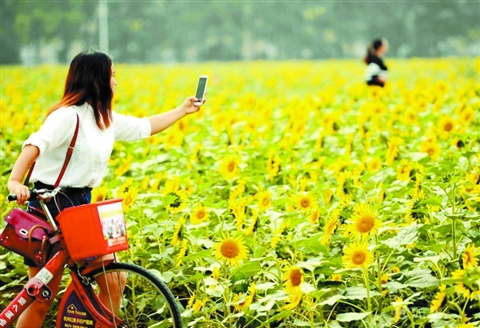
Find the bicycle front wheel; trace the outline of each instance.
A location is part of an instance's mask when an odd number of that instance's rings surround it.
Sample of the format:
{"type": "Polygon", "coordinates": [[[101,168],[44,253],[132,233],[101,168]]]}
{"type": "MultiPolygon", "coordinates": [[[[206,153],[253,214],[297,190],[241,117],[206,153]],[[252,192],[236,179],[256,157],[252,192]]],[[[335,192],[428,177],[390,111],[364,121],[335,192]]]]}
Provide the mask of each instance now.
{"type": "Polygon", "coordinates": [[[91,272],[88,276],[95,279],[97,283],[92,286],[97,294],[108,309],[112,309],[122,321],[121,323],[116,323],[117,327],[128,328],[139,328],[182,327],[181,315],[175,299],[173,295],[166,285],[154,275],[142,267],[133,264],[118,262],[114,262],[103,268],[97,269],[91,272]]]}

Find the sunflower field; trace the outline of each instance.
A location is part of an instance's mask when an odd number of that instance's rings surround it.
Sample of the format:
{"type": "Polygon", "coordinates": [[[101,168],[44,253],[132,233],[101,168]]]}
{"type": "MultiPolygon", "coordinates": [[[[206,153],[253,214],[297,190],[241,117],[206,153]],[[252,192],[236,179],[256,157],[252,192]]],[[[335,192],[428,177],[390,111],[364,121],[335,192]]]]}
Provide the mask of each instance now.
{"type": "MultiPolygon", "coordinates": [[[[113,110],[126,114],[145,116],[173,109],[194,93],[199,74],[210,75],[207,100],[200,112],[188,116],[156,136],[138,142],[117,142],[111,157],[108,173],[100,187],[93,189],[93,201],[122,197],[127,219],[130,250],[120,253],[122,260],[144,266],[165,281],[178,300],[187,327],[480,327],[480,58],[387,60],[391,79],[385,88],[367,87],[362,80],[365,67],[357,60],[213,63],[162,65],[116,65],[117,87],[113,110]]],[[[42,66],[38,67],[2,67],[1,96],[1,183],[0,202],[3,216],[16,205],[6,203],[8,175],[25,139],[40,126],[49,108],[61,98],[68,66],[42,66]]],[[[0,308],[6,305],[15,290],[26,282],[26,268],[21,257],[0,249],[0,308]]]]}

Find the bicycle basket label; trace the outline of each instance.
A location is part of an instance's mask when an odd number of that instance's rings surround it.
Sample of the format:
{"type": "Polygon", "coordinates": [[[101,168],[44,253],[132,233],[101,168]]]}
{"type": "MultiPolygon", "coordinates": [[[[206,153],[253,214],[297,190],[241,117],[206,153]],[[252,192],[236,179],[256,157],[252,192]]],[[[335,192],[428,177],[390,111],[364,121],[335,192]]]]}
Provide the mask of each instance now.
{"type": "Polygon", "coordinates": [[[126,243],[126,231],[125,220],[122,206],[122,202],[115,203],[102,205],[97,208],[102,228],[104,238],[107,242],[109,247],[117,245],[121,245],[126,243]]]}
{"type": "Polygon", "coordinates": [[[93,318],[83,305],[74,291],[68,295],[68,299],[65,303],[65,306],[63,310],[62,317],[61,319],[62,323],[61,327],[70,328],[95,328],[95,323],[93,318]]]}

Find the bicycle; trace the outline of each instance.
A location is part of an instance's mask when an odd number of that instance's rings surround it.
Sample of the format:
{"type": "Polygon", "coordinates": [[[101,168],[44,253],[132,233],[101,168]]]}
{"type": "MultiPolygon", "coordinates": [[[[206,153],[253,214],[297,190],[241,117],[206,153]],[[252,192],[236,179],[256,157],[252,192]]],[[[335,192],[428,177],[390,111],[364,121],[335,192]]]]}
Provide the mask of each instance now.
{"type": "MultiPolygon", "coordinates": [[[[27,282],[22,290],[0,315],[0,328],[10,327],[24,310],[36,300],[42,302],[50,300],[53,295],[47,284],[55,277],[63,274],[66,266],[70,271],[71,280],[59,304],[56,323],[56,328],[106,328],[119,327],[124,328],[143,327],[182,327],[180,311],[174,296],[166,285],[154,275],[139,265],[108,260],[92,265],[92,258],[85,259],[85,253],[78,249],[85,236],[74,236],[70,222],[73,218],[81,216],[79,223],[85,221],[85,214],[96,208],[99,214],[101,205],[110,209],[121,207],[121,200],[106,201],[97,206],[91,204],[72,207],[62,210],[57,217],[59,228],[45,204],[46,200],[53,199],[65,189],[59,188],[52,190],[31,190],[31,197],[38,197],[51,230],[47,234],[47,238],[41,242],[51,250],[44,260],[44,264],[39,272],[27,282]],[[98,284],[103,282],[107,285],[108,304],[103,304],[98,295],[98,284]],[[63,213],[67,213],[68,220],[61,221],[63,213]],[[77,246],[73,241],[76,237],[77,246]]],[[[9,195],[8,201],[16,200],[16,195],[9,195]]],[[[27,235],[31,236],[32,232],[36,227],[29,230],[27,235]]],[[[107,229],[104,233],[109,233],[111,238],[111,231],[107,229]]],[[[119,229],[120,236],[125,233],[119,229]]],[[[107,216],[104,211],[103,218],[107,216]]]]}

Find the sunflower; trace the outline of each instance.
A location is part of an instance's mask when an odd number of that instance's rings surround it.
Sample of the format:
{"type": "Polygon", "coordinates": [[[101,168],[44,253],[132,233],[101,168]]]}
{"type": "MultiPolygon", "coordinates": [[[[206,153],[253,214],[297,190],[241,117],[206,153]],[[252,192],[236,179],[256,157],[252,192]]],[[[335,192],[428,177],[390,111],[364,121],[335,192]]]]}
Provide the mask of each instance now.
{"type": "Polygon", "coordinates": [[[329,242],[330,237],[334,232],[337,226],[338,219],[340,215],[341,211],[337,209],[336,209],[329,215],[329,219],[328,221],[325,225],[323,229],[323,236],[321,242],[324,245],[328,244],[329,242]]]}
{"type": "Polygon", "coordinates": [[[184,217],[181,217],[175,226],[174,231],[172,238],[171,243],[172,246],[176,246],[178,243],[178,242],[182,240],[182,230],[183,226],[186,221],[184,217]]]}
{"type": "Polygon", "coordinates": [[[337,191],[337,195],[340,199],[341,201],[348,202],[350,201],[352,192],[354,191],[354,187],[356,182],[351,171],[345,170],[336,175],[337,185],[338,183],[337,191]]]}
{"type": "Polygon", "coordinates": [[[230,265],[237,265],[243,260],[247,259],[248,254],[248,250],[244,243],[243,238],[239,237],[234,238],[226,237],[215,245],[215,255],[217,259],[227,262],[230,265]]]}
{"type": "Polygon", "coordinates": [[[286,234],[285,230],[289,229],[290,227],[290,223],[288,222],[282,222],[278,228],[273,232],[270,243],[272,248],[276,248],[278,244],[282,239],[284,234],[286,234]]]}
{"type": "Polygon", "coordinates": [[[373,257],[372,253],[368,249],[368,245],[363,243],[361,244],[351,244],[346,247],[344,251],[344,255],[342,258],[344,265],[351,268],[360,267],[368,268],[368,267],[373,261],[373,257]]]}
{"type": "Polygon", "coordinates": [[[373,172],[377,171],[382,168],[382,160],[378,157],[373,157],[372,159],[367,162],[367,169],[369,172],[373,172]]]}
{"type": "Polygon", "coordinates": [[[129,211],[132,208],[135,201],[137,197],[138,193],[136,189],[137,188],[129,188],[128,192],[126,192],[123,196],[123,201],[122,201],[125,211],[129,211]]]}
{"type": "Polygon", "coordinates": [[[271,201],[272,195],[269,191],[265,190],[261,190],[263,191],[259,191],[255,196],[255,197],[258,202],[258,207],[261,212],[263,212],[267,210],[271,205],[271,201]]]}
{"type": "Polygon", "coordinates": [[[269,177],[270,181],[274,179],[273,178],[277,176],[277,175],[280,170],[280,166],[281,160],[279,156],[274,152],[276,151],[271,151],[269,155],[269,157],[266,164],[266,170],[269,177]]]}
{"type": "Polygon", "coordinates": [[[318,209],[317,209],[313,211],[312,211],[309,216],[309,220],[311,224],[316,225],[314,224],[318,224],[319,220],[320,214],[318,209]]]}
{"type": "Polygon", "coordinates": [[[248,309],[251,304],[251,301],[247,294],[241,293],[237,293],[239,294],[235,294],[232,303],[235,307],[235,311],[240,312],[245,310],[248,309]]]}
{"type": "Polygon", "coordinates": [[[303,294],[301,290],[299,289],[294,290],[296,291],[291,292],[286,304],[280,309],[283,310],[292,310],[298,307],[300,304],[302,300],[303,294]]]}
{"type": "Polygon", "coordinates": [[[394,321],[394,323],[396,323],[400,320],[401,316],[402,310],[404,303],[403,299],[401,297],[397,297],[395,300],[395,302],[392,302],[392,304],[395,308],[395,315],[393,319],[394,321]]]}
{"type": "Polygon", "coordinates": [[[433,300],[432,301],[430,308],[431,313],[437,312],[444,302],[446,294],[445,289],[446,289],[446,285],[442,284],[439,288],[439,292],[437,292],[433,300]]]}
{"type": "Polygon", "coordinates": [[[448,116],[442,116],[438,121],[438,131],[439,135],[446,136],[450,133],[454,131],[455,127],[455,122],[452,117],[448,116]]]}
{"type": "Polygon", "coordinates": [[[303,192],[296,195],[292,196],[292,200],[294,201],[295,208],[298,209],[306,211],[309,210],[313,210],[317,208],[318,206],[317,201],[313,194],[310,192],[303,192]]]}
{"type": "Polygon", "coordinates": [[[463,323],[461,324],[456,326],[456,328],[474,328],[476,327],[472,324],[474,323],[463,323]]]}
{"type": "Polygon", "coordinates": [[[235,295],[233,300],[232,302],[235,306],[235,310],[239,312],[248,309],[251,304],[252,304],[255,294],[255,284],[253,281],[248,288],[247,293],[240,293],[235,295]]]}
{"type": "Polygon", "coordinates": [[[131,209],[136,199],[138,193],[136,187],[133,186],[133,182],[134,182],[133,178],[128,178],[119,188],[117,191],[117,197],[119,198],[123,198],[122,204],[123,204],[125,211],[127,211],[131,209]]]}
{"type": "Polygon", "coordinates": [[[420,146],[421,151],[428,154],[428,156],[434,160],[437,160],[440,154],[441,150],[436,138],[428,138],[428,139],[422,142],[420,146]]]}
{"type": "Polygon", "coordinates": [[[297,267],[294,266],[286,268],[285,272],[283,276],[284,284],[287,292],[292,292],[295,290],[300,288],[300,286],[304,279],[304,275],[302,270],[297,267]]]}
{"type": "Polygon", "coordinates": [[[341,282],[342,280],[342,275],[340,274],[332,274],[332,276],[330,278],[331,281],[341,282]]]}
{"type": "Polygon", "coordinates": [[[479,252],[479,248],[477,248],[472,245],[468,245],[464,252],[463,251],[462,258],[463,268],[466,269],[478,266],[478,259],[475,257],[477,256],[479,252]]]}
{"type": "Polygon", "coordinates": [[[196,313],[200,312],[200,311],[206,303],[208,301],[205,299],[203,300],[196,300],[192,307],[194,313],[196,313]]]}
{"type": "Polygon", "coordinates": [[[377,211],[365,203],[355,205],[354,209],[354,213],[352,217],[353,222],[349,225],[348,230],[356,236],[361,237],[365,237],[371,234],[376,234],[380,225],[381,225],[381,221],[377,219],[377,211]]]}
{"type": "Polygon", "coordinates": [[[474,171],[470,173],[469,173],[465,176],[465,180],[469,182],[474,185],[478,185],[480,182],[480,176],[479,172],[475,171],[474,171]]]}
{"type": "Polygon", "coordinates": [[[397,179],[400,180],[404,181],[408,181],[410,180],[410,176],[413,169],[412,164],[406,160],[404,159],[402,159],[397,169],[397,179]]]}
{"type": "Polygon", "coordinates": [[[188,241],[187,239],[183,239],[182,241],[181,248],[179,252],[175,257],[178,261],[176,265],[176,267],[178,267],[183,263],[182,258],[186,255],[188,247],[188,241]]]}
{"type": "Polygon", "coordinates": [[[326,206],[330,204],[332,200],[333,196],[333,193],[331,189],[326,189],[323,194],[323,197],[324,203],[326,206]]]}
{"type": "Polygon", "coordinates": [[[166,196],[166,209],[172,213],[178,213],[182,211],[187,208],[188,193],[183,190],[176,190],[178,191],[173,191],[169,192],[166,196]]]}
{"type": "Polygon", "coordinates": [[[127,172],[130,170],[131,164],[133,160],[133,157],[130,153],[126,159],[125,159],[121,165],[116,168],[114,173],[116,177],[118,177],[122,176],[127,172]]]}
{"type": "Polygon", "coordinates": [[[220,272],[219,267],[220,269],[219,265],[214,265],[212,271],[212,278],[218,281],[220,277],[220,272]]]}
{"type": "Polygon", "coordinates": [[[398,156],[399,150],[399,146],[404,142],[402,138],[394,136],[388,140],[388,147],[386,157],[386,163],[387,165],[391,165],[398,156]]]}
{"type": "Polygon", "coordinates": [[[423,218],[428,210],[427,210],[426,206],[423,201],[426,197],[425,192],[421,189],[414,189],[411,196],[411,201],[408,202],[407,205],[408,210],[405,219],[410,223],[415,220],[419,220],[423,218]]]}
{"type": "Polygon", "coordinates": [[[208,216],[208,211],[207,207],[206,207],[201,204],[197,204],[192,210],[190,216],[190,223],[194,225],[197,225],[207,220],[208,216]]]}
{"type": "Polygon", "coordinates": [[[141,186],[141,190],[147,190],[150,184],[150,177],[149,175],[145,175],[142,181],[141,186]]]}
{"type": "Polygon", "coordinates": [[[132,186],[134,181],[134,179],[132,178],[127,178],[123,184],[121,185],[117,191],[117,197],[122,197],[123,195],[123,194],[127,193],[132,186]]]}
{"type": "Polygon", "coordinates": [[[462,123],[462,124],[467,125],[471,123],[475,118],[475,112],[474,110],[471,106],[467,106],[464,110],[459,113],[459,118],[462,123]]]}
{"type": "Polygon", "coordinates": [[[160,193],[165,196],[166,209],[172,213],[177,213],[182,211],[187,208],[188,193],[184,190],[180,188],[180,181],[179,177],[174,177],[174,178],[165,182],[165,186],[160,193]]]}
{"type": "Polygon", "coordinates": [[[219,172],[224,179],[227,180],[232,180],[239,176],[240,171],[239,166],[241,162],[241,158],[235,155],[227,155],[221,160],[219,168],[219,172]]]}
{"type": "Polygon", "coordinates": [[[108,190],[110,190],[105,186],[100,186],[102,187],[97,187],[92,190],[91,197],[91,202],[94,203],[103,201],[107,199],[108,190]]]}
{"type": "Polygon", "coordinates": [[[257,211],[253,210],[252,209],[251,220],[251,221],[246,231],[245,230],[245,235],[248,236],[252,235],[255,230],[257,226],[258,220],[258,215],[257,211]]]}
{"type": "Polygon", "coordinates": [[[246,205],[247,201],[246,201],[245,197],[240,197],[234,201],[230,201],[229,207],[235,218],[236,224],[238,228],[238,229],[242,229],[246,219],[246,205]]]}

